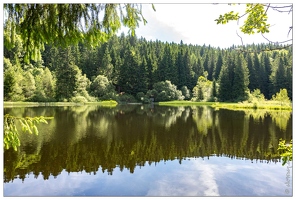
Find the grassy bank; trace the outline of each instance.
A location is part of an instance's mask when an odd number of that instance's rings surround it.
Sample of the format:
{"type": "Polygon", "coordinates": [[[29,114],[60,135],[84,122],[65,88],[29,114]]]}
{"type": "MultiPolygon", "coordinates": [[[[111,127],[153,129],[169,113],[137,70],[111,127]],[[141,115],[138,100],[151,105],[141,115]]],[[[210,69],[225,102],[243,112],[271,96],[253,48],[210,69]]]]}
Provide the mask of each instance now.
{"type": "Polygon", "coordinates": [[[93,102],[87,102],[83,104],[88,105],[94,105],[109,106],[116,106],[118,103],[116,101],[112,100],[108,100],[108,101],[93,102]]]}
{"type": "Polygon", "coordinates": [[[112,101],[91,102],[82,103],[72,102],[3,102],[3,106],[6,107],[30,107],[47,106],[75,106],[90,105],[94,105],[111,106],[116,106],[118,102],[110,100],[112,101]]]}
{"type": "Polygon", "coordinates": [[[262,101],[264,102],[248,103],[223,103],[219,102],[212,104],[212,107],[217,108],[221,108],[234,110],[245,109],[258,109],[277,110],[288,110],[292,111],[292,104],[281,104],[280,102],[274,101],[262,101]]]}
{"type": "Polygon", "coordinates": [[[265,101],[253,103],[245,103],[247,102],[241,103],[242,102],[237,103],[233,103],[215,102],[202,102],[182,101],[170,101],[168,102],[160,102],[157,104],[164,106],[190,106],[195,105],[204,106],[204,105],[219,109],[220,108],[235,110],[248,109],[259,109],[278,110],[291,110],[292,112],[292,104],[282,104],[281,102],[275,101],[265,101]]]}
{"type": "Polygon", "coordinates": [[[216,103],[217,102],[199,102],[187,101],[182,100],[178,101],[174,101],[162,102],[158,102],[158,105],[167,106],[184,106],[199,105],[203,105],[210,106],[216,103]]]}

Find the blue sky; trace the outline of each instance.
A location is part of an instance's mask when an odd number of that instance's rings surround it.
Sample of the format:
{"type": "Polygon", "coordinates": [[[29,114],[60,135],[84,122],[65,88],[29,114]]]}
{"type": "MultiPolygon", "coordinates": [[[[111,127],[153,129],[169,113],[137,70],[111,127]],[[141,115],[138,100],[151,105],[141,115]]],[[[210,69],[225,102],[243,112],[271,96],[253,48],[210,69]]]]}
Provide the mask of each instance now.
{"type": "MultiPolygon", "coordinates": [[[[242,37],[244,44],[261,43],[267,43],[269,42],[260,35],[262,34],[248,35],[241,33],[239,28],[243,23],[246,18],[240,20],[239,24],[235,21],[225,25],[217,25],[215,21],[220,15],[233,10],[243,14],[246,8],[245,4],[235,5],[231,6],[225,3],[214,4],[212,3],[171,3],[161,4],[155,3],[156,13],[152,8],[151,4],[143,4],[143,15],[149,23],[144,26],[142,22],[136,32],[136,36],[145,38],[148,40],[158,40],[170,42],[180,43],[181,39],[185,43],[189,44],[208,45],[215,47],[227,48],[233,45],[241,45],[242,43],[236,32],[242,37]]],[[[269,23],[271,24],[270,33],[264,35],[265,37],[274,42],[281,42],[292,38],[292,34],[290,32],[289,38],[287,35],[289,31],[289,27],[292,26],[292,13],[280,13],[271,9],[268,11],[269,23]]],[[[125,28],[123,31],[127,32],[125,28]]]]}

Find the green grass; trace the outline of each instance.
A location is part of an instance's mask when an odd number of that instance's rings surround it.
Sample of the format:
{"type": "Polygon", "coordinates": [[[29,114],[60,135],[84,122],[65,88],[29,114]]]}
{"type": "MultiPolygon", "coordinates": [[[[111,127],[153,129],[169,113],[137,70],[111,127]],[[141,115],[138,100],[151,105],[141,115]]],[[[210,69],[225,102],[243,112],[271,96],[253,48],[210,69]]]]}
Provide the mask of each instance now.
{"type": "Polygon", "coordinates": [[[32,102],[3,102],[3,106],[6,107],[22,106],[39,106],[43,104],[44,103],[32,102]]]}
{"type": "Polygon", "coordinates": [[[157,103],[162,106],[185,106],[198,105],[202,106],[205,105],[210,106],[217,109],[221,108],[234,110],[249,109],[259,109],[278,110],[292,110],[292,104],[281,104],[281,102],[275,101],[265,101],[253,103],[245,103],[247,102],[241,103],[234,103],[214,102],[198,102],[186,101],[183,100],[179,101],[175,101],[161,102],[157,103]]]}
{"type": "Polygon", "coordinates": [[[108,101],[94,102],[78,103],[80,102],[75,103],[77,102],[3,102],[3,106],[6,107],[25,107],[50,106],[73,106],[90,105],[94,105],[111,106],[116,106],[117,104],[117,102],[112,100],[108,101]]]}
{"type": "Polygon", "coordinates": [[[178,101],[172,101],[162,102],[158,102],[158,105],[167,106],[180,106],[180,105],[184,106],[199,105],[206,105],[211,106],[211,105],[216,103],[214,102],[196,102],[190,101],[180,100],[178,101]]]}
{"type": "Polygon", "coordinates": [[[280,102],[274,101],[261,101],[263,102],[249,103],[224,103],[218,102],[212,105],[212,107],[217,108],[222,108],[234,110],[245,109],[258,109],[277,110],[291,110],[292,112],[292,105],[290,104],[281,104],[280,102]]]}
{"type": "Polygon", "coordinates": [[[89,105],[95,105],[110,106],[115,106],[119,103],[115,102],[117,101],[111,100],[106,101],[108,100],[104,101],[96,102],[88,102],[84,104],[89,105]]]}

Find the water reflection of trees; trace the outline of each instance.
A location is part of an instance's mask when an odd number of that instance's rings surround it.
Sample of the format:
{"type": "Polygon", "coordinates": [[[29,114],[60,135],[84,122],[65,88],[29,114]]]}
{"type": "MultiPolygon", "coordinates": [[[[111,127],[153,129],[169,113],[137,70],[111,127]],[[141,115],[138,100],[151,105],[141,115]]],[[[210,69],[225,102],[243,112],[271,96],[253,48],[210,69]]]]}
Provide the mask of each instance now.
{"type": "Polygon", "coordinates": [[[56,117],[47,125],[40,127],[40,134],[36,136],[32,135],[28,137],[21,135],[22,146],[18,152],[11,150],[4,150],[4,182],[10,182],[16,177],[25,180],[26,174],[33,173],[35,177],[42,175],[46,180],[51,176],[57,176],[64,170],[71,172],[83,171],[90,173],[95,173],[99,170],[112,174],[114,168],[129,169],[132,174],[137,166],[144,166],[147,160],[149,165],[164,160],[181,160],[187,157],[209,157],[214,154],[218,156],[226,156],[231,158],[256,160],[270,162],[279,162],[279,156],[276,151],[279,137],[290,141],[292,134],[292,113],[279,114],[274,112],[229,111],[221,109],[216,111],[208,107],[160,107],[148,105],[144,106],[119,106],[115,108],[102,108],[94,106],[76,107],[57,107],[49,109],[43,108],[23,109],[10,109],[4,111],[25,116],[29,113],[33,116],[40,115],[56,117]]]}

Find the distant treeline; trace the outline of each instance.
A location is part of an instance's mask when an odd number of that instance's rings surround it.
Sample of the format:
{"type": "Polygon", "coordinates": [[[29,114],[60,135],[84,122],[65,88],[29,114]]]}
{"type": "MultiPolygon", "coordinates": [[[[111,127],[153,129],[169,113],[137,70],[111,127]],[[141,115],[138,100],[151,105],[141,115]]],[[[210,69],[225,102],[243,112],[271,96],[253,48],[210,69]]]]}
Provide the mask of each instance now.
{"type": "Polygon", "coordinates": [[[144,38],[138,38],[134,36],[126,36],[122,33],[121,36],[114,36],[107,42],[96,48],[91,48],[85,45],[79,44],[63,48],[59,48],[52,46],[45,46],[39,61],[32,61],[27,65],[23,60],[24,54],[22,41],[16,35],[15,46],[11,51],[4,48],[4,101],[33,101],[44,102],[65,101],[82,102],[112,99],[118,101],[138,101],[147,102],[153,98],[154,101],[160,101],[184,99],[198,101],[230,101],[234,102],[247,100],[250,93],[258,88],[267,100],[284,88],[288,90],[288,95],[292,100],[292,48],[269,51],[264,50],[280,47],[269,44],[246,45],[245,51],[238,51],[236,45],[226,49],[215,48],[210,46],[185,44],[181,41],[177,44],[158,41],[148,41],[144,38]]]}

